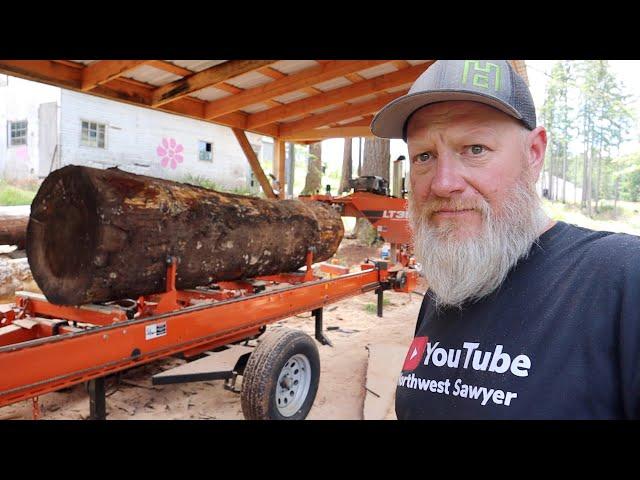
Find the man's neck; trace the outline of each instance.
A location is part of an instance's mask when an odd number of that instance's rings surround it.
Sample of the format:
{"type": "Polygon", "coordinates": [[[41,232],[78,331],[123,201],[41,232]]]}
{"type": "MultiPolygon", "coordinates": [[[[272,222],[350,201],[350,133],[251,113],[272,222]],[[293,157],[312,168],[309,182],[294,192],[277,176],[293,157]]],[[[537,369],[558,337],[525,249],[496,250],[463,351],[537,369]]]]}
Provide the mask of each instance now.
{"type": "Polygon", "coordinates": [[[552,219],[548,219],[548,221],[546,225],[540,233],[540,235],[542,235],[552,228],[552,227],[556,225],[557,221],[552,219]]]}

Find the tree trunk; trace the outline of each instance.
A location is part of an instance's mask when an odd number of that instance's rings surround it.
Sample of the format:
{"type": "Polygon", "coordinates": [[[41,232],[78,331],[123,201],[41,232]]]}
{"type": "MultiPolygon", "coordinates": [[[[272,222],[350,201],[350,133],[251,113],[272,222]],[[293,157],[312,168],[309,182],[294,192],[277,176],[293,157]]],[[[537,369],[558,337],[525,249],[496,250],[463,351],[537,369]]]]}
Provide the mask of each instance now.
{"type": "Polygon", "coordinates": [[[339,194],[350,191],[349,181],[352,177],[352,138],[345,138],[344,141],[343,159],[342,168],[342,172],[339,191],[339,194]]]}
{"type": "Polygon", "coordinates": [[[311,195],[319,193],[322,187],[322,170],[321,147],[321,142],[317,142],[309,146],[308,168],[305,180],[305,185],[300,195],[311,195]]]}
{"type": "Polygon", "coordinates": [[[562,199],[562,204],[566,203],[566,195],[567,171],[567,155],[566,146],[563,146],[563,157],[562,168],[563,172],[562,174],[563,178],[562,199]]]}
{"type": "MultiPolygon", "coordinates": [[[[390,142],[388,139],[374,138],[365,138],[362,168],[361,176],[380,176],[389,182],[390,172],[390,142]]],[[[373,244],[378,236],[377,232],[368,220],[359,217],[356,224],[355,234],[359,239],[364,241],[369,244],[373,244]]]]}
{"type": "Polygon", "coordinates": [[[615,191],[614,210],[614,218],[617,218],[618,213],[617,212],[617,203],[619,199],[619,176],[617,176],[615,182],[615,191]]]}
{"type": "Polygon", "coordinates": [[[304,264],[308,248],[315,247],[314,261],[327,260],[335,253],[345,232],[340,215],[327,205],[296,200],[270,200],[218,192],[195,186],[133,174],[114,169],[101,170],[85,167],[67,166],[52,173],[46,178],[33,201],[27,233],[27,255],[34,279],[50,302],[73,305],[127,298],[163,291],[166,279],[167,256],[178,257],[176,286],[181,289],[191,288],[217,281],[234,280],[297,270],[304,264]]]}
{"type": "Polygon", "coordinates": [[[366,138],[365,140],[363,157],[362,176],[371,176],[369,175],[379,176],[389,181],[390,173],[390,142],[388,139],[374,138],[366,138]]]}
{"type": "Polygon", "coordinates": [[[293,193],[295,174],[295,146],[293,142],[289,142],[287,149],[287,157],[286,166],[288,167],[286,173],[287,182],[286,193],[288,197],[293,197],[293,193]]]}
{"type": "Polygon", "coordinates": [[[5,215],[0,215],[0,245],[17,245],[19,249],[24,249],[26,244],[26,234],[29,217],[27,216],[5,215]]]}

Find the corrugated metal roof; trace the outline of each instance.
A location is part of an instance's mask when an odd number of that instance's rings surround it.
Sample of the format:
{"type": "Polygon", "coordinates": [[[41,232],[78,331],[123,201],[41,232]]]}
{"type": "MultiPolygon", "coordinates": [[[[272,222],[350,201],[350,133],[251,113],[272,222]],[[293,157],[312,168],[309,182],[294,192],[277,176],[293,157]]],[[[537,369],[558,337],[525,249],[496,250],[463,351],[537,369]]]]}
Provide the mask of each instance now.
{"type": "Polygon", "coordinates": [[[337,77],[337,78],[326,81],[318,84],[314,84],[313,87],[323,91],[327,91],[331,90],[352,84],[353,83],[344,77],[337,77]]]}
{"type": "Polygon", "coordinates": [[[164,60],[166,61],[195,72],[198,72],[210,67],[216,65],[226,62],[228,60],[164,60]]]}
{"type": "Polygon", "coordinates": [[[125,77],[156,86],[161,86],[183,78],[179,76],[154,67],[149,65],[142,65],[122,76],[125,77]]]}
{"type": "Polygon", "coordinates": [[[273,99],[279,102],[284,103],[290,103],[297,100],[311,96],[307,93],[303,91],[297,91],[285,94],[278,97],[274,97],[273,99]]]}
{"type": "Polygon", "coordinates": [[[194,92],[190,95],[198,98],[202,100],[210,101],[219,99],[227,97],[232,95],[232,93],[213,87],[209,87],[204,89],[194,92]]]}
{"type": "Polygon", "coordinates": [[[311,67],[318,65],[317,61],[309,60],[282,60],[284,61],[279,61],[271,65],[270,67],[281,72],[289,75],[311,67]]]}
{"type": "Polygon", "coordinates": [[[364,70],[357,72],[358,74],[367,79],[371,78],[396,71],[398,70],[393,64],[389,63],[386,63],[364,70]]]}
{"type": "Polygon", "coordinates": [[[354,117],[340,121],[338,124],[342,125],[356,121],[361,119],[365,117],[359,116],[358,117],[354,117]]]}
{"type": "Polygon", "coordinates": [[[408,83],[403,85],[391,88],[386,90],[386,92],[391,93],[397,92],[401,91],[406,90],[410,87],[412,83],[408,83]]]}
{"type": "MultiPolygon", "coordinates": [[[[221,116],[234,111],[251,114],[271,110],[277,102],[286,104],[300,100],[313,97],[313,93],[306,92],[304,87],[314,87],[317,91],[326,92],[353,84],[344,76],[328,79],[324,75],[323,79],[316,77],[295,86],[296,90],[287,91],[276,97],[269,97],[268,91],[263,95],[251,100],[252,104],[245,106],[241,96],[237,102],[220,105],[221,116]]],[[[59,68],[53,68],[43,73],[35,63],[32,70],[26,69],[24,64],[9,60],[0,61],[0,71],[10,74],[15,71],[20,77],[57,85],[63,85],[77,91],[82,90],[81,79],[75,78],[70,86],[69,75],[65,75],[65,70],[92,64],[100,60],[60,61],[59,68]]],[[[149,63],[139,66],[123,74],[125,78],[132,79],[141,84],[147,85],[149,89],[158,87],[180,79],[183,74],[173,72],[171,68],[165,66],[169,71],[163,69],[161,63],[153,64],[149,63]]],[[[250,89],[266,85],[278,80],[269,75],[261,74],[259,69],[228,80],[228,84],[242,90],[250,89]]],[[[359,71],[360,77],[367,79],[374,78],[397,70],[396,65],[422,65],[430,60],[391,61],[359,71]]],[[[291,75],[320,65],[323,61],[313,60],[279,60],[270,67],[284,75],[291,75]]],[[[178,67],[173,70],[182,70],[195,73],[223,63],[228,60],[165,60],[166,64],[178,67]]],[[[96,94],[109,97],[116,101],[130,101],[134,103],[144,103],[136,93],[136,89],[130,89],[113,81],[114,92],[95,89],[96,94]]],[[[209,102],[232,96],[235,89],[227,89],[208,87],[194,92],[184,91],[186,95],[202,101],[209,102]]],[[[340,109],[350,104],[357,105],[375,99],[379,96],[370,94],[340,104],[326,105],[312,113],[315,115],[340,109]]],[[[175,102],[175,113],[192,117],[193,111],[187,102],[175,102]]],[[[254,127],[260,134],[278,135],[277,129],[266,125],[254,127]]],[[[517,71],[526,78],[526,67],[523,60],[514,60],[513,63],[517,71]]],[[[298,121],[309,116],[310,112],[286,119],[286,124],[298,121]]],[[[340,124],[348,124],[361,118],[340,119],[338,115],[329,115],[338,119],[340,124]]],[[[386,90],[390,92],[406,91],[410,83],[386,90]]],[[[242,115],[237,120],[232,116],[230,124],[243,128],[242,115]]],[[[181,94],[177,93],[174,99],[180,98],[181,94]]]]}
{"type": "Polygon", "coordinates": [[[313,113],[314,115],[327,112],[333,110],[337,108],[341,108],[345,105],[339,104],[333,104],[335,105],[330,105],[313,111],[313,113]]]}
{"type": "Polygon", "coordinates": [[[226,81],[228,83],[237,87],[244,89],[252,88],[260,86],[273,81],[273,79],[256,71],[252,71],[233,78],[226,81]]]}
{"type": "Polygon", "coordinates": [[[305,113],[306,114],[301,114],[294,117],[291,117],[281,121],[283,124],[295,122],[309,116],[309,114],[305,113]]]}
{"type": "Polygon", "coordinates": [[[273,107],[271,107],[264,103],[258,103],[260,104],[255,104],[245,107],[241,109],[246,113],[251,114],[266,110],[273,107]]]}
{"type": "Polygon", "coordinates": [[[354,105],[366,102],[374,99],[377,98],[377,94],[371,94],[364,96],[360,97],[350,100],[349,101],[350,104],[354,105]]]}

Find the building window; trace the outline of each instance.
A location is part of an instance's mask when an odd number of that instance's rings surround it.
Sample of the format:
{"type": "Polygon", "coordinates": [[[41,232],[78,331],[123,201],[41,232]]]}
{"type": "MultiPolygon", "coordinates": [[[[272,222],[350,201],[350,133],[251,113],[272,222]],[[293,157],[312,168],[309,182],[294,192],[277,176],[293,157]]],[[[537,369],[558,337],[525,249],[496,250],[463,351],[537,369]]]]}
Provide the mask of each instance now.
{"type": "Polygon", "coordinates": [[[82,121],[81,141],[81,145],[101,148],[105,148],[105,139],[106,125],[98,123],[86,121],[82,121]]]}
{"type": "Polygon", "coordinates": [[[203,141],[199,141],[199,148],[198,146],[199,154],[199,160],[204,161],[213,162],[212,147],[212,143],[203,141]]]}
{"type": "Polygon", "coordinates": [[[27,120],[22,121],[9,122],[10,133],[9,138],[9,146],[27,145],[27,120]]]}

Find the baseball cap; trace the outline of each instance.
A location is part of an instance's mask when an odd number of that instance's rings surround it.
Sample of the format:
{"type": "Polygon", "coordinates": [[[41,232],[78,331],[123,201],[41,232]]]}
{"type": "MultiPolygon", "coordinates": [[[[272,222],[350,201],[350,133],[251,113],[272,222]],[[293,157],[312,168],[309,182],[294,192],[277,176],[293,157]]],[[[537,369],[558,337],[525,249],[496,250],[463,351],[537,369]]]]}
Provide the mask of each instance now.
{"type": "Polygon", "coordinates": [[[384,138],[403,138],[406,142],[406,124],[411,115],[422,107],[436,102],[465,100],[483,103],[499,110],[519,120],[531,131],[536,127],[536,115],[534,103],[529,89],[524,81],[515,71],[507,60],[437,60],[414,82],[407,94],[392,101],[376,114],[371,124],[371,131],[376,136],[384,138]]]}

